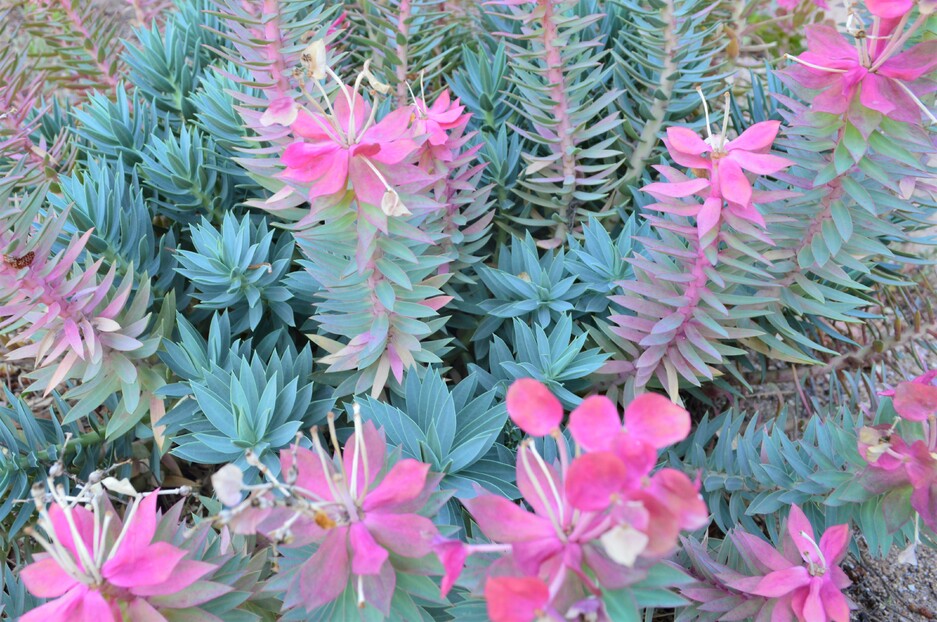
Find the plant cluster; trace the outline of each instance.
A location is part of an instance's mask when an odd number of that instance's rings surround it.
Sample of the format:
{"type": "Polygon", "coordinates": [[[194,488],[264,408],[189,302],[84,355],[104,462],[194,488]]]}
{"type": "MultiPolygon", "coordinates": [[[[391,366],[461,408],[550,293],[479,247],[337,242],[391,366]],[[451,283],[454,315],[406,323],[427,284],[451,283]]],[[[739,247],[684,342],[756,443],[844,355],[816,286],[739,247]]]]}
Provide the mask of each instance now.
{"type": "Polygon", "coordinates": [[[25,620],[182,621],[352,620],[639,621],[669,609],[677,620],[848,620],[854,607],[841,565],[859,536],[875,556],[900,546],[903,562],[937,541],[937,380],[918,355],[933,305],[922,271],[937,201],[934,98],[937,69],[937,4],[932,0],[850,0],[844,11],[820,0],[612,0],[345,0],[132,0],[120,8],[73,0],[0,1],[0,375],[0,529],[2,616],[25,620]],[[789,372],[808,418],[721,406],[746,400],[756,384],[789,372]],[[813,381],[830,370],[828,400],[806,395],[798,369],[813,381]],[[853,362],[888,370],[837,374],[853,362]]]}

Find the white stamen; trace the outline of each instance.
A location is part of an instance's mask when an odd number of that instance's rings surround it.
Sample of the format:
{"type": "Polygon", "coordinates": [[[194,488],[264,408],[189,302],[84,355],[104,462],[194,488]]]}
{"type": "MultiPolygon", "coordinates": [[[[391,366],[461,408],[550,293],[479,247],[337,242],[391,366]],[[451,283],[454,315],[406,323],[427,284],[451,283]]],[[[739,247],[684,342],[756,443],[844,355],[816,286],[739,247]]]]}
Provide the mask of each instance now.
{"type": "Polygon", "coordinates": [[[328,463],[325,458],[326,454],[320,442],[317,428],[313,428],[312,433],[312,439],[314,447],[314,452],[319,459],[323,471],[323,475],[332,496],[337,501],[342,500],[335,487],[331,477],[331,470],[328,463]]]}
{"type": "Polygon", "coordinates": [[[719,146],[720,150],[725,146],[728,126],[729,119],[730,101],[731,97],[729,92],[725,92],[724,101],[725,102],[722,129],[719,146]]]}
{"type": "Polygon", "coordinates": [[[816,65],[789,54],[785,54],[785,57],[788,59],[798,63],[821,71],[833,73],[847,73],[847,70],[837,69],[816,65]]]}
{"type": "Polygon", "coordinates": [[[362,443],[363,443],[360,417],[353,417],[354,428],[355,432],[355,440],[353,450],[352,466],[350,490],[352,498],[357,498],[358,466],[362,443]]]}
{"type": "Polygon", "coordinates": [[[363,587],[363,577],[359,575],[357,582],[357,589],[358,601],[357,603],[359,608],[364,608],[366,604],[363,587]]]}
{"type": "MultiPolygon", "coordinates": [[[[367,488],[367,484],[370,480],[370,466],[369,464],[367,448],[364,444],[363,431],[362,433],[362,445],[363,449],[362,454],[362,464],[365,483],[365,489],[367,488]]],[[[356,401],[353,407],[353,416],[356,422],[360,423],[361,419],[360,412],[360,407],[356,401]]],[[[362,490],[362,501],[367,490],[362,490]]],[[[360,427],[363,429],[363,425],[360,427]]]]}
{"type": "Polygon", "coordinates": [[[899,85],[912,99],[930,120],[932,124],[937,124],[937,118],[910,89],[909,87],[900,80],[891,81],[899,85]]]}
{"type": "MultiPolygon", "coordinates": [[[[556,530],[557,534],[563,534],[562,526],[555,513],[551,502],[547,496],[537,476],[531,467],[528,456],[528,452],[524,451],[525,448],[529,449],[531,454],[537,455],[531,442],[527,441],[520,446],[520,455],[522,466],[527,474],[536,492],[541,503],[547,511],[548,517],[556,530]]],[[[547,471],[541,467],[546,477],[552,484],[552,479],[547,471]]]]}
{"type": "Polygon", "coordinates": [[[711,124],[709,112],[708,104],[704,95],[701,87],[697,86],[696,90],[700,97],[704,109],[704,113],[706,124],[706,130],[708,138],[712,141],[713,137],[711,130],[711,124]]]}
{"type": "Polygon", "coordinates": [[[825,574],[827,568],[827,564],[824,556],[819,546],[812,536],[801,530],[800,534],[802,538],[809,542],[819,558],[821,566],[818,569],[810,556],[808,551],[801,551],[802,558],[807,562],[812,575],[817,576],[825,574]]]}

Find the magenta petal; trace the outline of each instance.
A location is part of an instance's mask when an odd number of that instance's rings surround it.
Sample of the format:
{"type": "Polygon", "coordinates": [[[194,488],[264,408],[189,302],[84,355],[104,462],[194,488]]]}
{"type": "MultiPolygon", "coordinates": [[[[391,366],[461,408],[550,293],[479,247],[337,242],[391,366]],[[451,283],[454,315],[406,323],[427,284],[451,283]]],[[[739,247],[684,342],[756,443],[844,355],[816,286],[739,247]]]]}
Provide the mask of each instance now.
{"type": "Polygon", "coordinates": [[[827,617],[833,622],[849,622],[850,618],[850,609],[849,604],[846,598],[838,588],[830,581],[824,581],[821,587],[819,596],[822,601],[827,617]]]}
{"type": "Polygon", "coordinates": [[[711,196],[704,201],[697,215],[697,225],[699,238],[703,238],[708,233],[718,226],[721,218],[723,201],[719,197],[711,196]]]}
{"type": "Polygon", "coordinates": [[[571,412],[568,424],[569,431],[578,444],[587,451],[596,451],[610,449],[617,435],[621,432],[622,422],[616,406],[611,400],[604,396],[595,395],[585,398],[581,404],[571,412]]]}
{"type": "Polygon", "coordinates": [[[405,138],[381,144],[380,152],[374,155],[372,159],[383,164],[391,165],[400,163],[417,150],[419,146],[415,141],[405,138]]]}
{"type": "Polygon", "coordinates": [[[335,115],[335,120],[344,133],[348,133],[350,129],[354,129],[356,135],[360,133],[364,126],[370,112],[370,105],[356,92],[348,92],[347,98],[345,92],[341,90],[334,95],[333,108],[335,115]],[[352,111],[354,118],[354,128],[352,128],[350,123],[352,116],[352,111]]]}
{"type": "Polygon", "coordinates": [[[642,486],[642,478],[650,473],[657,461],[657,451],[654,446],[630,433],[618,434],[613,446],[613,451],[628,467],[628,489],[642,486]]]}
{"type": "Polygon", "coordinates": [[[281,159],[284,165],[291,168],[302,168],[308,166],[311,162],[325,157],[335,152],[339,149],[339,145],[328,139],[318,141],[299,141],[291,143],[285,148],[281,159]]]}
{"type": "Polygon", "coordinates": [[[522,378],[514,382],[508,389],[506,401],[507,410],[513,422],[526,433],[535,436],[544,436],[558,428],[563,418],[563,408],[561,403],[543,383],[531,378],[522,378]]]}
{"type": "Polygon", "coordinates": [[[372,142],[382,144],[386,144],[401,138],[407,133],[412,115],[411,110],[407,107],[401,107],[391,112],[378,122],[370,127],[364,134],[359,142],[372,142]]]}
{"type": "Polygon", "coordinates": [[[462,500],[463,505],[467,508],[481,529],[488,538],[497,542],[508,543],[552,536],[554,532],[549,520],[527,512],[514,503],[505,498],[489,494],[485,494],[473,499],[462,500]]]}
{"type": "Polygon", "coordinates": [[[889,19],[900,18],[910,11],[913,6],[913,0],[866,0],[865,3],[870,13],[878,17],[889,19]]]}
{"type": "Polygon", "coordinates": [[[218,568],[213,564],[199,561],[182,559],[175,568],[169,578],[158,584],[135,587],[131,588],[132,593],[138,596],[155,596],[175,594],[190,586],[209,573],[218,568]]]}
{"type": "Polygon", "coordinates": [[[565,545],[554,535],[550,537],[515,543],[512,547],[513,561],[524,574],[536,575],[540,572],[541,566],[549,560],[563,553],[565,545]]]}
{"type": "Polygon", "coordinates": [[[336,528],[330,531],[315,553],[302,565],[298,578],[303,605],[310,611],[333,601],[345,590],[350,578],[350,571],[347,544],[348,528],[336,528]]]}
{"type": "Polygon", "coordinates": [[[652,183],[643,187],[641,191],[657,196],[680,198],[690,196],[696,194],[710,186],[710,181],[707,179],[691,179],[687,181],[666,183],[662,182],[652,183]]]}
{"type": "MultiPolygon", "coordinates": [[[[334,152],[326,162],[330,162],[330,167],[327,173],[320,177],[316,178],[316,183],[311,186],[309,192],[309,196],[310,200],[320,197],[326,197],[345,191],[347,187],[349,172],[349,159],[348,152],[340,149],[334,152]]],[[[304,171],[300,170],[297,174],[301,174],[304,171]]],[[[290,173],[289,168],[285,173],[290,173]]]]}
{"type": "Polygon", "coordinates": [[[820,539],[819,546],[828,565],[837,565],[842,561],[845,556],[850,538],[850,530],[848,525],[843,524],[834,526],[826,530],[820,539]]]}
{"type": "MultiPolygon", "coordinates": [[[[73,559],[83,568],[80,559],[65,512],[57,503],[49,507],[50,518],[55,532],[55,537],[71,554],[73,559]]],[[[85,551],[92,551],[94,523],[93,513],[83,507],[77,506],[70,509],[71,515],[76,527],[76,530],[80,540],[84,545],[85,551]]]]}
{"type": "Polygon", "coordinates": [[[793,566],[789,568],[772,572],[766,575],[759,583],[756,589],[751,592],[754,594],[773,598],[785,595],[810,583],[811,578],[807,570],[804,566],[793,566]]]}
{"type": "Polygon", "coordinates": [[[736,546],[750,562],[770,570],[781,570],[790,566],[791,562],[778,552],[775,548],[759,537],[745,532],[738,531],[732,534],[732,539],[736,546]]]}
{"type": "Polygon", "coordinates": [[[672,160],[679,165],[695,169],[712,170],[712,163],[710,159],[697,155],[687,154],[673,148],[669,140],[664,139],[664,144],[667,148],[672,160]]]}
{"type": "Polygon", "coordinates": [[[820,590],[824,581],[819,578],[812,578],[809,583],[809,591],[805,600],[802,613],[804,620],[820,622],[827,622],[826,612],[820,594],[820,590]]]}
{"type": "Polygon", "coordinates": [[[329,140],[320,142],[294,142],[287,146],[281,158],[282,163],[291,170],[290,172],[293,177],[302,177],[309,182],[324,176],[334,164],[334,159],[341,156],[341,152],[345,152],[339,146],[329,140]]]}
{"type": "Polygon", "coordinates": [[[388,189],[371,167],[364,156],[352,157],[349,166],[349,173],[351,184],[356,196],[360,202],[377,206],[381,205],[383,197],[388,189]]]}
{"type": "Polygon", "coordinates": [[[377,487],[367,494],[363,504],[363,509],[367,512],[379,508],[390,512],[396,507],[412,500],[420,495],[425,487],[430,465],[411,459],[402,459],[394,465],[377,487]]]}
{"type": "Polygon", "coordinates": [[[734,153],[731,157],[745,170],[761,175],[771,175],[788,167],[794,164],[789,160],[779,156],[769,154],[749,153],[734,153]]]}
{"type": "Polygon", "coordinates": [[[130,524],[126,526],[126,533],[113,559],[122,558],[129,556],[139,556],[148,548],[156,532],[157,522],[157,508],[158,494],[154,491],[142,499],[138,504],[136,510],[130,520],[130,524]]]}
{"type": "Polygon", "coordinates": [[[387,514],[380,512],[373,512],[365,516],[365,523],[373,536],[384,547],[403,557],[414,558],[423,557],[431,552],[432,542],[438,535],[438,530],[430,519],[416,514],[387,514]]]}
{"type": "Polygon", "coordinates": [[[110,605],[99,592],[92,590],[88,590],[81,601],[80,614],[72,618],[73,622],[115,622],[114,611],[110,605]]]}
{"type": "Polygon", "coordinates": [[[931,479],[925,482],[920,486],[915,488],[911,496],[911,505],[920,515],[925,524],[932,530],[937,530],[937,480],[933,479],[933,470],[932,472],[931,479]]]}
{"type": "Polygon", "coordinates": [[[349,532],[349,539],[352,555],[352,573],[356,575],[372,575],[379,574],[381,568],[387,560],[389,556],[388,552],[378,544],[363,523],[358,522],[351,525],[349,532]]]}
{"type": "Polygon", "coordinates": [[[854,46],[836,28],[823,24],[809,26],[805,29],[808,49],[819,58],[830,60],[848,60],[858,64],[858,53],[854,46]]]}
{"type": "Polygon", "coordinates": [[[860,99],[863,106],[870,109],[878,111],[885,115],[891,113],[895,106],[889,93],[890,87],[888,78],[871,73],[862,80],[861,86],[860,99]]]}
{"type": "Polygon", "coordinates": [[[464,543],[458,539],[446,539],[438,538],[432,546],[444,569],[444,575],[442,579],[440,597],[445,598],[461,574],[468,556],[468,551],[464,543]]]}
{"type": "Polygon", "coordinates": [[[111,583],[116,586],[129,588],[140,586],[155,585],[165,582],[178,564],[187,553],[167,542],[158,542],[150,545],[136,555],[118,555],[105,563],[102,569],[103,576],[111,583]]]}
{"type": "Polygon", "coordinates": [[[838,75],[831,82],[829,87],[812,99],[812,108],[819,112],[828,112],[834,114],[842,114],[848,109],[857,89],[857,85],[846,85],[844,79],[838,75]]]}
{"type": "Polygon", "coordinates": [[[711,152],[712,148],[693,131],[686,127],[675,127],[667,128],[667,137],[672,149],[687,155],[698,156],[703,153],[711,152]]]}
{"type": "MultiPolygon", "coordinates": [[[[357,470],[357,482],[356,489],[360,491],[370,488],[385,462],[386,452],[386,444],[383,432],[378,430],[373,421],[367,421],[361,426],[362,432],[361,438],[364,450],[367,454],[367,460],[369,469],[366,480],[363,465],[363,459],[359,455],[357,470]]],[[[351,479],[354,468],[355,445],[358,437],[357,433],[353,433],[345,444],[343,451],[343,465],[347,476],[351,479]]],[[[361,445],[357,451],[362,451],[361,445]]]]}
{"type": "Polygon", "coordinates": [[[539,617],[538,613],[544,610],[550,598],[549,589],[545,583],[538,578],[530,577],[489,577],[485,585],[485,598],[487,602],[488,614],[491,622],[532,622],[539,617]]]}
{"type": "Polygon", "coordinates": [[[683,408],[675,404],[662,395],[654,393],[645,393],[636,397],[626,408],[624,414],[625,427],[630,434],[644,442],[658,449],[680,441],[686,438],[690,431],[691,425],[690,414],[683,408]]]}
{"type": "Polygon", "coordinates": [[[572,506],[584,511],[603,511],[609,507],[612,495],[618,492],[624,487],[627,471],[625,464],[613,452],[591,452],[579,456],[570,464],[565,481],[566,496],[572,506]]]}
{"type": "Polygon", "coordinates": [[[330,475],[323,470],[322,462],[314,452],[306,448],[297,446],[281,450],[280,454],[281,472],[287,475],[292,470],[294,452],[296,463],[296,478],[295,485],[312,493],[325,500],[332,500],[332,495],[329,485],[328,479],[330,475]]]}
{"type": "Polygon", "coordinates": [[[903,382],[896,387],[893,402],[893,406],[898,415],[907,420],[918,422],[926,421],[929,416],[937,413],[937,387],[913,382],[903,382]]]}
{"type": "Polygon", "coordinates": [[[732,157],[725,157],[719,161],[718,167],[719,191],[723,197],[730,201],[744,205],[750,204],[752,193],[752,186],[739,165],[732,157]]]}
{"type": "Polygon", "coordinates": [[[19,618],[19,622],[73,622],[79,614],[84,598],[89,590],[82,584],[74,587],[61,597],[44,604],[29,611],[19,618]]]}
{"type": "Polygon", "coordinates": [[[916,45],[904,52],[889,59],[878,69],[877,73],[895,79],[911,82],[933,71],[937,66],[937,40],[931,40],[916,45]]]}
{"type": "Polygon", "coordinates": [[[790,537],[793,541],[799,553],[808,557],[816,563],[820,563],[819,557],[810,539],[813,539],[814,535],[813,527],[802,510],[798,505],[792,505],[790,511],[787,521],[787,530],[790,537]]]}
{"type": "Polygon", "coordinates": [[[291,124],[291,128],[295,134],[307,139],[317,141],[327,140],[334,141],[334,130],[328,120],[320,115],[313,114],[304,109],[297,111],[297,116],[291,124]]]}
{"type": "Polygon", "coordinates": [[[656,497],[673,511],[677,517],[682,530],[692,531],[701,528],[709,523],[709,510],[700,495],[698,483],[694,483],[685,473],[671,468],[663,468],[652,476],[650,484],[647,488],[648,492],[656,497]]]}
{"type": "Polygon", "coordinates": [[[751,126],[735,139],[729,142],[726,146],[727,151],[739,150],[748,151],[761,151],[770,148],[777,136],[780,126],[780,121],[764,121],[751,126]]]}
{"type": "Polygon", "coordinates": [[[52,558],[48,557],[30,564],[23,568],[19,575],[29,592],[40,598],[57,598],[79,583],[72,576],[67,574],[52,558]]]}

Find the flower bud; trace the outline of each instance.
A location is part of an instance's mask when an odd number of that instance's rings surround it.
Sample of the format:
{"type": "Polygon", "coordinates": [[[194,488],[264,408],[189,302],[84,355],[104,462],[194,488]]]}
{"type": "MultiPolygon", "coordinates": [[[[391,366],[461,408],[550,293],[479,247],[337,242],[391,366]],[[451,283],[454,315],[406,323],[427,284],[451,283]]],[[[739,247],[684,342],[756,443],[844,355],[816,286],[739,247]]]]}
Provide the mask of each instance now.
{"type": "Polygon", "coordinates": [[[215,492],[215,496],[226,506],[234,506],[241,502],[243,483],[243,474],[240,468],[232,464],[228,464],[223,467],[211,477],[212,484],[215,492]]]}

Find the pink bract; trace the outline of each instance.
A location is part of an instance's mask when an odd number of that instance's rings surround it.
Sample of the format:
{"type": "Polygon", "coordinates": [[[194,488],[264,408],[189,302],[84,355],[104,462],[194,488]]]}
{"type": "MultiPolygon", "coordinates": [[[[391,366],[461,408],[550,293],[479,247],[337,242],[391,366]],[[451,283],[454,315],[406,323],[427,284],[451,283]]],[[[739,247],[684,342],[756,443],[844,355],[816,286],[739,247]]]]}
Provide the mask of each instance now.
{"type": "MultiPolygon", "coordinates": [[[[128,622],[139,620],[165,620],[158,608],[166,608],[167,599],[161,599],[158,605],[151,599],[178,594],[215,569],[213,564],[185,559],[187,552],[167,542],[153,541],[157,527],[156,492],[129,506],[124,525],[112,514],[112,528],[102,532],[102,521],[83,506],[64,507],[57,503],[50,506],[41,523],[55,552],[37,555],[36,561],[22,569],[21,577],[28,590],[35,596],[54,599],[19,618],[24,622],[72,622],[79,620],[98,622],[128,622]],[[121,606],[126,606],[132,617],[123,617],[121,606]],[[95,544],[102,540],[107,544],[95,550],[95,544]]],[[[223,594],[216,590],[199,602],[188,598],[187,608],[223,594]]]]}
{"type": "Polygon", "coordinates": [[[300,567],[290,585],[301,594],[301,604],[310,611],[336,600],[349,585],[355,586],[361,604],[368,603],[388,615],[396,581],[396,572],[390,561],[390,553],[406,558],[420,558],[429,554],[439,533],[431,520],[417,513],[424,507],[439,479],[429,476],[429,465],[412,459],[401,459],[385,470],[387,451],[385,437],[371,421],[363,423],[355,417],[355,431],[334,456],[326,454],[317,438],[313,450],[296,446],[281,451],[281,473],[293,473],[299,502],[289,507],[244,512],[233,524],[238,531],[272,534],[288,523],[297,546],[313,542],[318,544],[318,550],[300,567]]]}
{"type": "Polygon", "coordinates": [[[787,70],[793,78],[807,88],[823,91],[812,100],[812,109],[839,115],[846,113],[856,95],[863,106],[896,120],[914,123],[920,122],[921,112],[916,98],[927,89],[927,85],[919,85],[915,82],[937,68],[937,41],[926,41],[901,52],[878,44],[868,51],[869,59],[862,60],[856,46],[832,27],[823,24],[807,27],[807,51],[795,59],[801,62],[787,70]]]}
{"type": "Polygon", "coordinates": [[[665,143],[673,160],[682,166],[708,171],[714,195],[743,206],[748,205],[752,197],[752,186],[744,171],[762,175],[773,174],[791,165],[790,160],[766,153],[771,147],[780,129],[780,121],[765,121],[754,125],[747,129],[737,138],[723,145],[710,145],[689,128],[679,127],[668,127],[665,143]]]}
{"type": "MultiPolygon", "coordinates": [[[[378,122],[373,122],[370,105],[357,93],[347,94],[340,91],[333,99],[331,107],[334,116],[300,109],[290,127],[300,139],[287,146],[282,158],[286,169],[282,174],[284,179],[308,186],[308,198],[312,200],[322,197],[342,196],[350,188],[358,200],[371,205],[380,206],[386,193],[400,186],[417,182],[428,182],[430,178],[407,160],[415,155],[419,145],[414,139],[410,126],[411,111],[403,107],[390,113],[378,122]]],[[[271,106],[270,117],[280,117],[280,113],[271,106]]]]}
{"type": "Polygon", "coordinates": [[[773,619],[790,619],[791,614],[800,622],[848,622],[850,618],[850,602],[842,592],[851,582],[839,566],[846,554],[850,536],[848,525],[839,525],[829,528],[817,542],[812,526],[799,506],[793,504],[787,521],[783,554],[779,552],[756,536],[745,533],[737,533],[732,536],[737,545],[767,570],[763,576],[731,578],[725,584],[739,591],[775,600],[773,619]]]}

